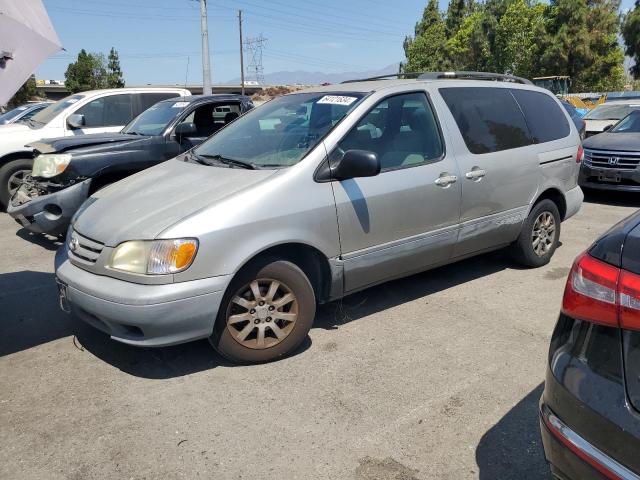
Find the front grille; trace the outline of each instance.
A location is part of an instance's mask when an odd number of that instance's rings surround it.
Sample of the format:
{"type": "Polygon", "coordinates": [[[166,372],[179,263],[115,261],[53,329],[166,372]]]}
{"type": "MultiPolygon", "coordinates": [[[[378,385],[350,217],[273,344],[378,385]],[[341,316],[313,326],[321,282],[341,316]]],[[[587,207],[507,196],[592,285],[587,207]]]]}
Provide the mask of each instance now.
{"type": "Polygon", "coordinates": [[[104,247],[103,243],[91,239],[82,235],[74,229],[69,237],[67,246],[68,248],[70,258],[77,260],[84,263],[95,264],[104,247]]]}
{"type": "Polygon", "coordinates": [[[626,170],[635,170],[640,164],[640,152],[623,152],[585,149],[585,153],[584,162],[586,166],[596,168],[626,170]]]}

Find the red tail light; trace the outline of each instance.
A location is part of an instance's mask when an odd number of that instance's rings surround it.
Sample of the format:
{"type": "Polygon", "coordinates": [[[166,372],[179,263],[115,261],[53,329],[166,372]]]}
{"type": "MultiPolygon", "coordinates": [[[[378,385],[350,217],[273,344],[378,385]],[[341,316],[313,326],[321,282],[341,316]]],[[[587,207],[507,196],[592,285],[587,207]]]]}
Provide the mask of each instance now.
{"type": "Polygon", "coordinates": [[[566,284],[563,300],[562,309],[563,313],[577,319],[617,327],[640,330],[640,276],[617,268],[594,258],[585,252],[576,259],[566,284]]]}
{"type": "Polygon", "coordinates": [[[576,163],[581,163],[584,157],[584,150],[581,144],[578,147],[577,153],[576,156],[576,163]]]}
{"type": "Polygon", "coordinates": [[[620,323],[621,328],[628,329],[633,329],[640,330],[640,276],[623,270],[620,277],[619,287],[620,323]]]}

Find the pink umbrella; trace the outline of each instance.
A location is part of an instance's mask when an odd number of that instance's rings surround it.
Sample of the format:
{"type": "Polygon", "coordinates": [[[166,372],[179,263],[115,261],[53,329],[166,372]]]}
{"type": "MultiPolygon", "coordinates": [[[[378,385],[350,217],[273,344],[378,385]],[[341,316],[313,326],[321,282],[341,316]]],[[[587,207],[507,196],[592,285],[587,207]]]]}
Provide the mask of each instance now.
{"type": "Polygon", "coordinates": [[[0,105],[6,104],[15,93],[44,60],[58,51],[62,50],[62,46],[41,0],[0,0],[0,105]]]}

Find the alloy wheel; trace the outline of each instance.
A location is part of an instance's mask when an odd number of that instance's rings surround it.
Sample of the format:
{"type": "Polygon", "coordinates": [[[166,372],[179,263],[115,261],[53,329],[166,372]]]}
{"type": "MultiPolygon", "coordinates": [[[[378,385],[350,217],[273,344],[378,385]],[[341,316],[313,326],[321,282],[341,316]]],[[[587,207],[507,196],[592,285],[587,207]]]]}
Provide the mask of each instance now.
{"type": "Polygon", "coordinates": [[[23,183],[25,179],[31,172],[28,170],[18,170],[11,175],[8,180],[8,189],[10,198],[14,194],[23,183]]]}
{"type": "Polygon", "coordinates": [[[282,342],[292,331],[298,318],[298,301],[296,296],[288,286],[279,281],[271,279],[256,279],[238,290],[231,300],[227,313],[227,327],[232,337],[243,346],[253,349],[264,349],[272,347],[282,342]]]}
{"type": "Polygon", "coordinates": [[[532,246],[534,251],[539,257],[543,257],[550,251],[554,244],[556,239],[556,222],[553,214],[547,211],[543,211],[535,220],[532,233],[532,246]]]}

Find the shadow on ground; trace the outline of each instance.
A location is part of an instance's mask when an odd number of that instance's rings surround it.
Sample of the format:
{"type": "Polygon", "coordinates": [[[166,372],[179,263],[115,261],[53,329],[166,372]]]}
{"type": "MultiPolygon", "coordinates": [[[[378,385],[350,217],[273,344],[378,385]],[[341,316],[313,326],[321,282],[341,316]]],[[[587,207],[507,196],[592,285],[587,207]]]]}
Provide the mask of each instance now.
{"type": "MultiPolygon", "coordinates": [[[[59,308],[54,275],[50,273],[23,271],[0,275],[0,356],[11,354],[66,337],[76,348],[83,349],[124,372],[140,377],[159,379],[186,375],[200,371],[230,364],[214,352],[208,342],[204,340],[171,347],[159,348],[140,348],[127,345],[111,340],[109,336],[63,313],[59,308]]],[[[334,329],[346,323],[361,319],[372,314],[455,286],[502,270],[513,266],[502,252],[492,253],[368,289],[339,301],[320,307],[314,328],[334,329]]],[[[311,341],[308,336],[306,341],[293,355],[299,354],[310,347],[311,341]]]]}
{"type": "Polygon", "coordinates": [[[389,308],[427,296],[506,269],[521,268],[510,260],[504,251],[496,251],[415,275],[379,285],[351,295],[339,301],[332,302],[320,307],[314,324],[315,328],[335,329],[342,325],[362,318],[389,308]]]}
{"type": "Polygon", "coordinates": [[[56,251],[60,246],[63,242],[63,239],[59,237],[54,237],[42,234],[34,233],[22,228],[16,232],[16,236],[20,237],[22,239],[51,251],[56,251]]]}
{"type": "Polygon", "coordinates": [[[585,198],[585,202],[616,206],[623,206],[640,208],[640,194],[633,192],[603,191],[597,190],[584,190],[585,198]]]}
{"type": "Polygon", "coordinates": [[[538,415],[538,403],[543,391],[542,383],[517,404],[488,431],[482,437],[476,449],[476,461],[479,468],[479,480],[511,479],[516,480],[551,480],[552,477],[545,459],[539,430],[538,415]]]}
{"type": "MultiPolygon", "coordinates": [[[[122,371],[138,377],[161,379],[182,376],[217,367],[223,365],[232,365],[217,354],[206,340],[198,341],[176,346],[160,348],[139,348],[120,343],[110,339],[108,335],[84,323],[61,311],[58,304],[57,289],[53,273],[23,271],[10,273],[0,274],[0,357],[18,352],[65,337],[73,347],[90,353],[122,371]]],[[[309,337],[293,355],[300,353],[310,347],[311,341],[309,337]]]]}

